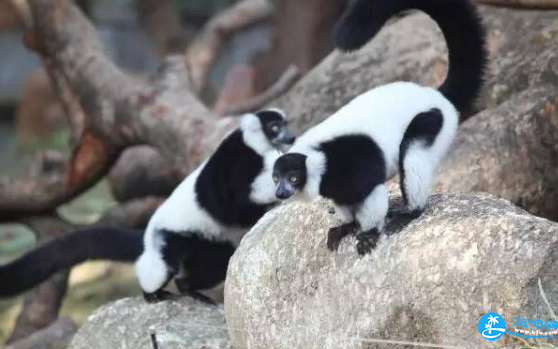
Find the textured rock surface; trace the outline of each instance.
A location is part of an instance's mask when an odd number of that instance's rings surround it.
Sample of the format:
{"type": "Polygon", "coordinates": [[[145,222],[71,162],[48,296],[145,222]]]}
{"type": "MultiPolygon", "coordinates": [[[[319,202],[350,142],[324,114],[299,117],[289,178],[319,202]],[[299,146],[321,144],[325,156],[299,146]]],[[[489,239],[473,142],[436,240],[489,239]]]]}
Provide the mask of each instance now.
{"type": "Polygon", "coordinates": [[[238,348],[403,348],[377,340],[410,341],[471,348],[501,347],[515,341],[509,334],[492,343],[481,337],[477,328],[478,319],[485,313],[493,311],[503,315],[510,327],[517,316],[550,318],[540,296],[537,284],[539,277],[549,299],[558,300],[558,224],[535,217],[503,200],[478,194],[465,196],[433,195],[424,216],[396,235],[382,237],[377,248],[369,256],[359,257],[355,250],[355,239],[351,237],[342,241],[339,252],[333,253],[326,249],[326,233],[329,228],[339,223],[335,215],[328,212],[328,204],[324,201],[308,204],[285,205],[267,215],[244,239],[231,261],[225,291],[226,315],[233,345],[238,348]]]}
{"type": "Polygon", "coordinates": [[[558,221],[558,100],[555,96],[548,98],[549,92],[557,86],[542,85],[538,87],[534,87],[508,100],[497,107],[483,111],[467,122],[463,124],[453,146],[443,162],[437,177],[437,190],[455,193],[477,191],[488,192],[504,198],[536,215],[548,218],[554,221],[558,221]]]}
{"type": "Polygon", "coordinates": [[[176,301],[153,304],[146,304],[143,300],[127,298],[103,307],[90,316],[74,338],[69,348],[74,349],[153,349],[149,332],[151,325],[155,328],[160,349],[228,349],[233,347],[229,344],[222,306],[212,306],[187,298],[176,301]]]}

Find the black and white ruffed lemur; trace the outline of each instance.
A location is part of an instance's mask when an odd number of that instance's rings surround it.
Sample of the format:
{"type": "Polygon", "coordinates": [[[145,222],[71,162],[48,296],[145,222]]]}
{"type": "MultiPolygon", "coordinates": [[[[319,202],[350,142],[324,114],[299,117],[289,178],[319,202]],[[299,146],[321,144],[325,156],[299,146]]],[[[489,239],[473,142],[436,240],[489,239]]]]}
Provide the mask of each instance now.
{"type": "Polygon", "coordinates": [[[283,112],[277,109],[267,109],[256,113],[243,115],[239,127],[224,138],[214,153],[182,182],[152,216],[144,232],[114,228],[93,228],[70,234],[47,243],[31,251],[18,259],[0,267],[0,297],[9,297],[22,292],[38,284],[57,272],[71,267],[87,260],[109,260],[129,262],[135,261],[136,274],[147,301],[153,302],[173,297],[164,288],[173,278],[181,293],[208,300],[197,292],[215,286],[224,280],[229,260],[241,238],[262,216],[278,202],[271,174],[273,163],[280,154],[278,150],[284,150],[295,141],[283,112]]]}
{"type": "Polygon", "coordinates": [[[337,24],[335,32],[337,48],[347,51],[359,49],[376,35],[389,18],[404,11],[415,9],[426,13],[439,25],[447,43],[449,55],[449,67],[446,79],[438,89],[422,86],[409,82],[397,82],[379,86],[360,95],[327,119],[300,136],[290,150],[276,161],[273,174],[277,187],[276,195],[280,199],[306,199],[321,196],[332,200],[343,221],[341,226],[330,229],[327,243],[328,249],[335,250],[342,238],[360,228],[357,238],[357,250],[361,255],[370,252],[376,244],[380,233],[385,227],[386,217],[391,215],[390,225],[402,227],[420,215],[425,208],[437,167],[452,143],[462,115],[470,110],[481,89],[488,58],[485,41],[485,32],[475,6],[468,0],[354,0],[337,24]],[[388,211],[388,191],[384,181],[399,171],[401,188],[405,209],[388,211]]]}

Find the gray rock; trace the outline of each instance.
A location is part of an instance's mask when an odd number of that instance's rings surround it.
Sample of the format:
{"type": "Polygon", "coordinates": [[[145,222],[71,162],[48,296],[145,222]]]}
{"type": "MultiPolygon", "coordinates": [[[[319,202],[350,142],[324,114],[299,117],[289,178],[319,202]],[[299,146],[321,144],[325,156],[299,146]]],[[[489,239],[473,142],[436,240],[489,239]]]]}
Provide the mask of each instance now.
{"type": "Polygon", "coordinates": [[[264,217],[245,237],[230,263],[225,292],[225,309],[232,342],[236,348],[332,348],[410,348],[415,346],[396,346],[394,342],[418,342],[477,349],[510,345],[518,340],[508,334],[492,343],[480,336],[477,326],[480,317],[489,311],[502,314],[510,330],[516,317],[551,319],[538,288],[539,279],[553,307],[558,309],[558,264],[558,224],[535,217],[503,200],[485,195],[461,195],[433,195],[424,215],[398,234],[382,237],[376,249],[369,255],[361,257],[355,251],[355,237],[349,237],[342,241],[339,252],[333,253],[326,249],[326,235],[329,228],[340,223],[334,214],[328,213],[328,204],[323,199],[311,204],[296,203],[282,206],[264,217]]]}
{"type": "Polygon", "coordinates": [[[149,332],[150,327],[155,328],[159,349],[227,349],[232,348],[229,343],[222,306],[212,306],[186,297],[178,301],[163,302],[155,304],[147,304],[141,299],[127,298],[102,307],[90,316],[75,336],[69,348],[74,349],[153,349],[149,332]]]}
{"type": "Polygon", "coordinates": [[[454,193],[487,192],[506,199],[535,215],[558,221],[558,100],[555,95],[555,85],[539,85],[509,99],[495,108],[488,109],[476,115],[461,126],[454,143],[441,165],[436,182],[437,190],[454,193]]]}

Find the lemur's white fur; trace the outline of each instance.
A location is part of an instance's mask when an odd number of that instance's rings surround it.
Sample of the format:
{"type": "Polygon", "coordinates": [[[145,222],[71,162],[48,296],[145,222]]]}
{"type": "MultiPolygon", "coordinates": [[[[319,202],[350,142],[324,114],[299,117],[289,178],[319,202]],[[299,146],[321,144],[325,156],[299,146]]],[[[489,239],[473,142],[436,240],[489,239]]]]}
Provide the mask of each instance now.
{"type": "Polygon", "coordinates": [[[334,203],[335,212],[338,214],[344,224],[350,223],[354,222],[355,218],[355,214],[353,208],[341,205],[338,205],[334,203]]]}
{"type": "MultiPolygon", "coordinates": [[[[149,293],[158,290],[168,278],[168,268],[163,259],[161,251],[165,244],[158,233],[162,230],[179,233],[195,231],[203,234],[208,240],[228,240],[236,246],[240,243],[241,237],[245,235],[247,229],[227,227],[221,224],[210,215],[198,204],[195,191],[196,180],[207,162],[203,162],[198,168],[182,181],[169,197],[156,211],[148,223],[144,237],[144,251],[135,264],[136,275],[143,290],[149,293]]],[[[243,132],[244,142],[264,158],[265,168],[253,183],[250,198],[259,203],[271,203],[276,202],[274,186],[271,173],[273,164],[279,155],[278,151],[272,146],[263,133],[259,119],[254,114],[247,114],[241,118],[240,127],[243,132]]]]}
{"type": "Polygon", "coordinates": [[[260,155],[263,156],[268,153],[272,151],[277,152],[273,146],[266,137],[262,129],[261,123],[257,116],[253,114],[245,114],[242,118],[240,123],[240,127],[243,133],[244,142],[260,155]]]}
{"type": "Polygon", "coordinates": [[[362,204],[357,208],[355,218],[359,223],[363,231],[368,231],[374,228],[382,230],[385,222],[385,218],[388,212],[389,200],[387,187],[383,184],[382,184],[375,187],[362,204]]]}
{"type": "MultiPolygon", "coordinates": [[[[440,161],[450,146],[457,130],[459,117],[457,110],[440,92],[433,88],[425,87],[409,82],[396,82],[377,87],[357,97],[323,122],[312,128],[298,138],[288,153],[301,153],[306,155],[307,181],[302,194],[310,199],[318,196],[321,179],[326,167],[324,154],[314,149],[320,144],[340,136],[355,134],[364,134],[370,136],[377,144],[383,153],[386,164],[386,173],[388,177],[392,176],[398,171],[400,146],[405,132],[413,118],[419,114],[435,108],[441,110],[444,120],[442,128],[431,146],[425,147],[419,142],[411,144],[407,151],[404,163],[409,193],[409,202],[412,208],[423,208],[429,193],[433,175],[440,161]]],[[[387,190],[378,187],[363,204],[359,215],[358,208],[356,212],[358,223],[379,228],[384,224],[374,212],[382,213],[384,218],[387,211],[387,190]],[[377,197],[385,195],[385,200],[377,197]]],[[[351,212],[351,208],[346,208],[346,212],[351,212]]]]}
{"type": "Polygon", "coordinates": [[[275,184],[273,181],[272,176],[273,166],[278,157],[281,155],[277,150],[273,150],[265,154],[264,159],[264,170],[256,178],[252,184],[252,188],[250,198],[254,202],[260,204],[269,204],[274,202],[277,200],[275,194],[276,193],[275,184]]]}

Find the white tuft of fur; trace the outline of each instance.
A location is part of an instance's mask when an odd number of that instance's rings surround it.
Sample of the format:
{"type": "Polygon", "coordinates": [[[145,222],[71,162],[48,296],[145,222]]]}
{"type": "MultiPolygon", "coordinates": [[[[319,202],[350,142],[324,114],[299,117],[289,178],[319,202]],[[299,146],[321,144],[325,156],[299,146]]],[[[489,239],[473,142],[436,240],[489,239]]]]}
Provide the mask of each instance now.
{"type": "Polygon", "coordinates": [[[242,132],[244,142],[250,147],[257,153],[262,156],[271,151],[274,150],[276,151],[271,143],[267,138],[263,132],[261,123],[259,119],[256,115],[252,114],[245,114],[242,118],[240,124],[240,128],[242,132]]]}
{"type": "Polygon", "coordinates": [[[189,233],[194,231],[199,233],[205,238],[209,240],[215,240],[220,238],[226,227],[213,218],[204,208],[199,205],[195,189],[195,185],[198,177],[205,165],[205,162],[180,183],[180,184],[172,193],[169,197],[157,210],[150,220],[147,231],[144,238],[144,242],[147,247],[150,243],[151,235],[160,230],[165,230],[179,233],[189,233]]]}
{"type": "Polygon", "coordinates": [[[169,274],[168,268],[159,251],[151,249],[146,249],[137,261],[136,260],[135,267],[136,275],[143,291],[147,293],[152,293],[163,287],[168,280],[169,274]]]}
{"type": "Polygon", "coordinates": [[[251,186],[250,199],[254,202],[260,204],[269,204],[279,202],[275,195],[276,190],[276,186],[273,180],[273,175],[272,177],[274,163],[281,154],[277,150],[273,150],[265,154],[264,159],[264,168],[258,176],[256,177],[251,186]]]}
{"type": "Polygon", "coordinates": [[[312,200],[320,195],[320,188],[321,180],[326,168],[326,160],[325,155],[321,152],[311,149],[309,150],[301,152],[307,156],[306,161],[307,177],[306,184],[304,188],[303,192],[308,199],[312,200]]]}
{"type": "Polygon", "coordinates": [[[335,211],[345,225],[346,224],[351,223],[355,221],[355,215],[353,211],[354,211],[352,207],[343,205],[339,205],[334,203],[335,211]]]}

